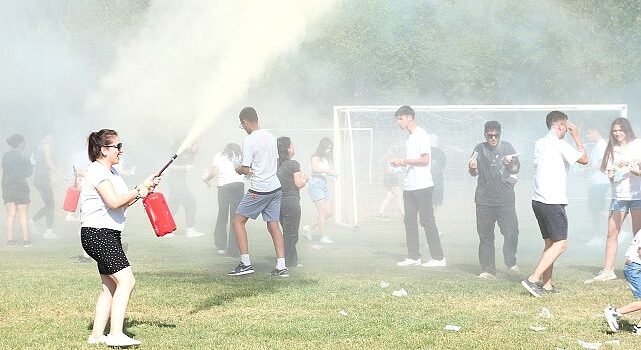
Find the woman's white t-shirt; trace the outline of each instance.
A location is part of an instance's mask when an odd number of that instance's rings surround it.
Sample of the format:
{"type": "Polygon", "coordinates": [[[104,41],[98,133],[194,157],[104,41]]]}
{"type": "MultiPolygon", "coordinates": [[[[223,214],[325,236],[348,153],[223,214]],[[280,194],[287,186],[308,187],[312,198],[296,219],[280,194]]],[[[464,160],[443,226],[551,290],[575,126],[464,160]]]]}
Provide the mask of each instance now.
{"type": "MultiPolygon", "coordinates": [[[[234,166],[234,162],[224,155],[217,153],[214,158],[213,164],[218,170],[217,177],[217,186],[221,187],[231,183],[239,182],[244,183],[245,179],[245,175],[241,175],[237,173],[234,166]]],[[[235,160],[240,164],[240,159],[235,160]]]]}
{"type": "Polygon", "coordinates": [[[110,181],[112,184],[116,193],[120,195],[128,192],[128,187],[115,168],[108,169],[98,161],[94,161],[87,167],[80,194],[81,227],[107,228],[119,231],[123,231],[125,225],[126,207],[116,209],[112,209],[107,206],[96,189],[98,185],[104,181],[110,181]]]}
{"type": "MultiPolygon", "coordinates": [[[[629,170],[627,166],[620,167],[615,171],[619,173],[615,177],[616,181],[611,184],[612,194],[612,199],[625,200],[641,200],[641,177],[633,174],[629,170]]],[[[641,139],[635,139],[627,144],[625,147],[613,146],[613,157],[608,160],[608,167],[613,166],[617,168],[617,165],[621,163],[639,162],[641,159],[641,139]]]]}

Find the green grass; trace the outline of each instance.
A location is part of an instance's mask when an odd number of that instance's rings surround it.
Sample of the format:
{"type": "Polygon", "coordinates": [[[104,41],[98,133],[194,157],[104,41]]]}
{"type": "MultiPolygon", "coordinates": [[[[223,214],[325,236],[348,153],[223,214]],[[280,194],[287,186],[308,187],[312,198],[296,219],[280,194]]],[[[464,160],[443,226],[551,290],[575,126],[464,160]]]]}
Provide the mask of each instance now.
{"type": "MultiPolygon", "coordinates": [[[[128,255],[138,281],[126,319],[126,332],[141,340],[145,349],[568,349],[580,349],[576,341],[602,342],[617,339],[622,343],[616,349],[638,349],[640,340],[627,331],[608,335],[601,311],[606,303],[618,305],[629,302],[632,298],[623,280],[602,284],[583,285],[583,281],[591,276],[602,260],[602,248],[585,248],[579,242],[591,237],[570,236],[570,248],[559,264],[554,276],[563,293],[540,299],[529,296],[519,284],[520,278],[509,276],[502,265],[501,239],[497,238],[498,279],[494,281],[477,280],[477,237],[470,219],[442,226],[444,246],[450,265],[447,269],[397,268],[394,263],[405,256],[404,233],[400,222],[363,222],[358,232],[333,227],[335,244],[318,250],[302,238],[299,244],[302,269],[293,269],[289,279],[268,278],[266,274],[273,266],[273,249],[263,224],[254,222],[249,225],[252,259],[257,271],[255,275],[237,278],[226,277],[225,273],[236,265],[238,261],[216,256],[211,233],[201,238],[155,239],[144,217],[133,216],[124,237],[129,244],[128,255]],[[555,315],[551,320],[536,317],[545,306],[555,315]],[[402,298],[392,296],[390,292],[403,287],[410,295],[402,298]],[[459,332],[443,330],[447,324],[462,326],[459,332]],[[540,333],[530,330],[531,325],[541,325],[547,328],[540,333]],[[390,282],[390,288],[380,288],[380,281],[390,282]]],[[[64,222],[63,239],[56,241],[37,241],[33,248],[0,248],[0,349],[94,349],[99,347],[86,345],[85,340],[90,331],[95,300],[99,290],[99,278],[94,264],[73,264],[71,258],[79,253],[79,239],[72,224],[64,222]]],[[[542,243],[530,217],[521,222],[519,264],[524,273],[529,272],[538,256],[542,243]]],[[[637,318],[625,318],[635,323],[637,318]]]]}

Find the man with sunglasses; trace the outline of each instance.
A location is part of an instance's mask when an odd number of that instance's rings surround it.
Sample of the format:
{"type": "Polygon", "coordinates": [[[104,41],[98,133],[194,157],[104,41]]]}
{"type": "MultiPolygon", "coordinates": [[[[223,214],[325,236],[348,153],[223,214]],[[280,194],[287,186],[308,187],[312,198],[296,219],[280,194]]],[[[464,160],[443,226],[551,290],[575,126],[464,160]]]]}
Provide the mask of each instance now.
{"type": "Polygon", "coordinates": [[[484,134],[486,142],[480,143],[476,146],[468,163],[468,170],[471,175],[478,178],[475,194],[477,231],[479,236],[479,260],[482,271],[477,278],[492,279],[496,276],[494,235],[494,230],[497,223],[504,238],[503,249],[503,256],[505,265],[510,273],[518,273],[518,268],[516,264],[516,255],[518,240],[518,223],[515,208],[515,198],[514,187],[517,180],[520,167],[519,160],[513,147],[510,143],[500,139],[501,133],[501,124],[496,121],[487,121],[484,127],[484,134]]]}

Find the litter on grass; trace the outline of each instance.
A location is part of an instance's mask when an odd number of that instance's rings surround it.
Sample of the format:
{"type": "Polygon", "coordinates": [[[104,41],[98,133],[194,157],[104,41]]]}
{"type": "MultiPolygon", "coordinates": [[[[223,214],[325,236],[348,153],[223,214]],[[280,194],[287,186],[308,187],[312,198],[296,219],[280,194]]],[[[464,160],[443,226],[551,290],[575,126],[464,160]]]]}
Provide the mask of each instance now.
{"type": "Polygon", "coordinates": [[[345,310],[340,310],[339,313],[340,315],[345,317],[349,316],[349,313],[345,310]]]}
{"type": "Polygon", "coordinates": [[[577,340],[578,344],[584,348],[586,349],[597,350],[602,346],[602,343],[596,343],[586,342],[581,340],[577,340]]]}
{"type": "Polygon", "coordinates": [[[605,342],[604,344],[612,347],[616,346],[620,346],[621,345],[620,340],[616,339],[612,340],[610,340],[605,342]]]}
{"type": "Polygon", "coordinates": [[[384,281],[380,281],[379,286],[382,288],[387,288],[391,285],[388,282],[384,281]]]}
{"type": "Polygon", "coordinates": [[[461,326],[453,325],[446,325],[444,329],[449,331],[453,331],[458,332],[462,328],[461,326]]]}
{"type": "Polygon", "coordinates": [[[529,329],[536,332],[540,332],[546,330],[546,327],[538,325],[530,325],[529,329]]]}
{"type": "Polygon", "coordinates": [[[393,291],[392,294],[393,296],[400,297],[404,297],[408,295],[406,291],[402,288],[401,289],[393,291]]]}
{"type": "Polygon", "coordinates": [[[539,318],[546,319],[551,319],[554,317],[550,310],[549,309],[544,307],[545,308],[542,308],[540,313],[538,315],[539,318]]]}

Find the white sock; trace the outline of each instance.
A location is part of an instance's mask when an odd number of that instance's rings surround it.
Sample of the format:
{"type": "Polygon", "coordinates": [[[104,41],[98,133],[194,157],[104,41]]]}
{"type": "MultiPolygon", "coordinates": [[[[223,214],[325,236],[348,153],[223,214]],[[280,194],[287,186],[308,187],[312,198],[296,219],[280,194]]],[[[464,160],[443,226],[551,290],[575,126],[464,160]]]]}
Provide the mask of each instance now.
{"type": "Polygon", "coordinates": [[[249,254],[241,254],[241,263],[246,266],[252,265],[250,259],[249,254]]]}
{"type": "Polygon", "coordinates": [[[281,270],[287,268],[285,262],[285,258],[277,258],[276,267],[276,269],[281,270]]]}

